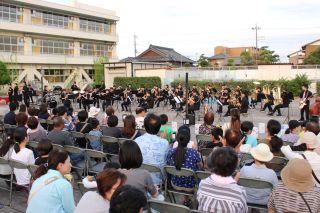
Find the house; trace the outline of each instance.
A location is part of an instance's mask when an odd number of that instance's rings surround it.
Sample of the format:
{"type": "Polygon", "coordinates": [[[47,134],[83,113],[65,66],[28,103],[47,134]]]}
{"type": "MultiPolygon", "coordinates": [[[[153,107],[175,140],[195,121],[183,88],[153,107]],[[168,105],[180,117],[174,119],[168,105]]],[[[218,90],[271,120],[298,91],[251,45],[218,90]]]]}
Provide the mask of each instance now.
{"type": "Polygon", "coordinates": [[[313,41],[302,46],[301,50],[299,50],[295,52],[288,55],[289,61],[290,63],[295,65],[299,64],[303,64],[303,60],[307,57],[314,51],[318,48],[320,47],[320,39],[313,41]]]}
{"type": "Polygon", "coordinates": [[[119,61],[122,62],[141,62],[162,63],[168,63],[172,66],[177,67],[189,65],[189,66],[196,62],[192,60],[175,51],[173,48],[170,48],[153,45],[151,44],[147,50],[146,50],[136,57],[128,57],[121,60],[119,61]]]}

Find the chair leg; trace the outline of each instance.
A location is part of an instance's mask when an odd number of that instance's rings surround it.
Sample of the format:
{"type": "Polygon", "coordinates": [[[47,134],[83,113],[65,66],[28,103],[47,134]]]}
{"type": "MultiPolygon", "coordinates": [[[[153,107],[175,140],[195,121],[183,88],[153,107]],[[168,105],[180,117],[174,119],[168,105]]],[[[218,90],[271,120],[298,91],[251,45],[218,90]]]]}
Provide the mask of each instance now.
{"type": "Polygon", "coordinates": [[[13,186],[13,171],[12,171],[10,179],[10,190],[9,205],[11,209],[12,206],[12,200],[13,186]]]}

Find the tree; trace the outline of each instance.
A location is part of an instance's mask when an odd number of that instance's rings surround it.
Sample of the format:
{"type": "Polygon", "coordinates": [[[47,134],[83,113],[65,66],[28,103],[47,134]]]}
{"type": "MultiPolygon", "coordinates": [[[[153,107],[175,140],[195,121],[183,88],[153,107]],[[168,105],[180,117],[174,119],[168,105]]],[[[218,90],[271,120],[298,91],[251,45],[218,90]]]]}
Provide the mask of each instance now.
{"type": "Polygon", "coordinates": [[[257,59],[258,63],[263,64],[271,64],[279,61],[279,55],[274,53],[276,52],[268,49],[270,47],[266,46],[262,46],[259,50],[258,58],[257,59]]]}
{"type": "Polygon", "coordinates": [[[209,62],[209,58],[207,57],[203,54],[201,54],[197,62],[198,64],[198,66],[203,67],[211,67],[211,64],[209,62]]]}
{"type": "Polygon", "coordinates": [[[227,60],[227,64],[225,65],[230,66],[234,66],[234,59],[230,58],[227,60]]]}
{"type": "Polygon", "coordinates": [[[307,57],[304,60],[304,64],[320,64],[320,47],[319,47],[307,57]]]}
{"type": "Polygon", "coordinates": [[[10,79],[9,69],[8,71],[7,66],[4,62],[0,61],[0,85],[3,85],[11,83],[11,77],[10,79]]]}
{"type": "Polygon", "coordinates": [[[255,64],[253,57],[252,57],[248,51],[245,51],[240,54],[241,61],[241,65],[248,66],[246,65],[251,65],[255,64]]]}
{"type": "Polygon", "coordinates": [[[101,81],[104,80],[104,64],[102,64],[108,61],[108,58],[104,57],[99,57],[101,58],[97,58],[94,62],[94,67],[93,65],[94,71],[94,84],[100,84],[101,81]]]}

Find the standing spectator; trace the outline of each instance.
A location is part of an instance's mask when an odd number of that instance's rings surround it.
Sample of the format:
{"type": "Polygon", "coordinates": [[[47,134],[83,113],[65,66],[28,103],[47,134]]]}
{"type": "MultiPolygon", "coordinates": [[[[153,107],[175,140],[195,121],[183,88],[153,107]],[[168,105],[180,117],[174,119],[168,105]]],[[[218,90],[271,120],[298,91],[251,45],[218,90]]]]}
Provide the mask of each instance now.
{"type": "Polygon", "coordinates": [[[11,111],[7,113],[4,117],[4,122],[5,124],[16,125],[16,116],[15,112],[17,108],[17,105],[13,102],[12,101],[9,105],[9,110],[11,111]]]}
{"type": "Polygon", "coordinates": [[[161,124],[160,131],[166,131],[167,133],[167,141],[169,142],[171,141],[173,132],[172,127],[167,125],[168,121],[168,116],[165,114],[161,114],[160,116],[160,120],[161,124]]]}
{"type": "Polygon", "coordinates": [[[281,138],[283,141],[290,142],[293,144],[297,142],[299,138],[299,134],[301,130],[301,125],[299,121],[295,120],[290,120],[288,126],[289,124],[289,128],[286,131],[284,135],[283,134],[281,138]]]}
{"type": "Polygon", "coordinates": [[[120,172],[115,169],[106,169],[99,173],[96,180],[97,184],[98,192],[89,191],[84,194],[78,204],[74,212],[75,213],[88,213],[86,212],[94,213],[109,212],[111,198],[115,190],[120,187],[124,184],[126,180],[126,176],[120,172]],[[94,206],[94,208],[91,207],[94,206]]]}
{"type": "Polygon", "coordinates": [[[139,130],[136,130],[136,126],[135,117],[132,115],[127,115],[124,120],[124,127],[122,129],[122,138],[127,138],[133,140],[137,139],[136,138],[141,136],[141,132],[140,134],[139,130]]]}
{"type": "Polygon", "coordinates": [[[29,141],[35,141],[39,142],[40,140],[48,138],[47,137],[47,132],[43,129],[39,129],[38,127],[39,123],[37,118],[33,116],[28,118],[27,126],[29,127],[28,131],[29,141]]]}
{"type": "Polygon", "coordinates": [[[49,153],[53,150],[53,146],[52,145],[51,140],[47,139],[42,139],[38,144],[36,150],[38,154],[38,156],[35,160],[35,165],[38,165],[47,164],[48,162],[49,153]]]}
{"type": "MultiPolygon", "coordinates": [[[[34,164],[35,161],[33,152],[25,146],[28,144],[28,139],[27,134],[25,130],[21,128],[17,128],[14,132],[14,139],[15,143],[14,147],[14,151],[12,152],[11,159],[18,161],[19,161],[28,165],[30,164],[34,164]]],[[[30,181],[31,175],[28,170],[29,169],[14,169],[14,173],[17,181],[17,185],[26,187],[29,185],[30,181]]]]}
{"type": "MultiPolygon", "coordinates": [[[[251,149],[250,153],[254,159],[255,163],[249,166],[245,166],[241,168],[240,173],[240,178],[250,178],[265,181],[272,183],[273,187],[277,186],[278,180],[276,173],[272,170],[267,168],[265,164],[273,159],[273,156],[267,144],[259,144],[258,146],[251,149]]],[[[271,189],[261,189],[245,188],[247,195],[247,202],[257,204],[263,205],[267,205],[269,196],[271,192],[271,189]]]]}
{"type": "MultiPolygon", "coordinates": [[[[156,115],[152,113],[149,113],[144,120],[144,126],[146,130],[146,133],[135,140],[139,146],[141,150],[143,158],[143,163],[155,165],[161,168],[162,170],[165,165],[166,157],[166,155],[169,149],[169,144],[167,140],[159,137],[157,134],[159,132],[160,128],[161,125],[159,116],[156,115]]],[[[151,174],[155,183],[158,184],[160,183],[160,174],[151,174]]]]}
{"type": "MultiPolygon", "coordinates": [[[[94,117],[91,121],[91,124],[93,129],[87,134],[92,135],[99,137],[103,136],[102,135],[101,130],[100,132],[100,128],[99,121],[95,118],[94,117]]],[[[102,144],[100,140],[92,139],[90,141],[90,146],[92,149],[101,151],[102,149],[102,144]]]]}
{"type": "Polygon", "coordinates": [[[140,129],[144,128],[144,121],[146,112],[144,108],[142,107],[138,107],[136,110],[136,116],[137,114],[136,120],[137,128],[140,129]]]}
{"type": "Polygon", "coordinates": [[[71,170],[71,166],[70,159],[67,152],[63,151],[55,150],[49,154],[48,166],[42,165],[34,172],[33,176],[35,179],[30,192],[28,202],[27,213],[41,213],[46,211],[51,212],[56,212],[73,213],[75,208],[73,192],[72,186],[68,180],[64,178],[64,175],[70,174],[71,170]]]}
{"type": "Polygon", "coordinates": [[[273,189],[269,199],[268,206],[268,213],[285,212],[294,212],[305,213],[320,212],[320,195],[319,188],[315,188],[315,183],[312,177],[312,169],[310,165],[306,160],[300,159],[292,159],[281,172],[281,176],[282,182],[279,183],[277,187],[273,189]]]}
{"type": "Polygon", "coordinates": [[[220,148],[216,148],[210,156],[208,160],[212,166],[212,172],[211,176],[201,181],[197,193],[197,199],[199,203],[198,210],[206,212],[214,212],[243,213],[247,213],[247,202],[245,189],[237,184],[235,179],[232,176],[236,169],[238,161],[238,157],[236,152],[232,148],[228,147],[222,147],[220,148]]]}

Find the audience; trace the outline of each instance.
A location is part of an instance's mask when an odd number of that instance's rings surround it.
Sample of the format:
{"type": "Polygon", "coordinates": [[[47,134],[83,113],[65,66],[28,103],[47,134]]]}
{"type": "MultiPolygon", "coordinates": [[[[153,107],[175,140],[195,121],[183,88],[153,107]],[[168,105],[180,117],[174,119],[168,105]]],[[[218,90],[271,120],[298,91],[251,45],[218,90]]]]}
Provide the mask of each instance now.
{"type": "MultiPolygon", "coordinates": [[[[108,127],[103,127],[101,128],[103,137],[104,136],[108,136],[118,138],[120,138],[122,134],[120,128],[117,127],[118,123],[118,117],[114,115],[112,115],[108,117],[108,122],[107,120],[108,127]]],[[[111,144],[107,146],[104,146],[104,152],[108,153],[117,154],[118,154],[119,150],[119,146],[116,144],[111,144]]]]}
{"type": "Polygon", "coordinates": [[[245,121],[241,123],[241,129],[242,133],[245,137],[245,139],[244,144],[248,144],[249,145],[253,148],[256,147],[258,143],[257,138],[257,137],[252,135],[253,128],[254,126],[252,122],[248,121],[245,121]]]}
{"type": "MultiPolygon", "coordinates": [[[[197,144],[193,141],[190,140],[187,145],[187,148],[191,148],[197,150],[197,144]]],[[[183,125],[179,127],[178,131],[180,131],[180,129],[183,129],[189,131],[189,135],[190,133],[190,128],[187,127],[189,126],[183,125]]],[[[177,148],[179,143],[178,143],[177,139],[173,144],[172,148],[177,148]]]]}
{"type": "Polygon", "coordinates": [[[27,131],[27,127],[28,115],[26,113],[20,112],[16,115],[16,123],[18,128],[21,128],[25,130],[26,131],[27,131]]]}
{"type": "Polygon", "coordinates": [[[146,112],[144,108],[140,107],[139,106],[136,110],[136,115],[137,115],[136,119],[137,129],[143,129],[144,127],[144,121],[146,112]]]}
{"type": "Polygon", "coordinates": [[[130,139],[132,140],[136,139],[136,138],[141,136],[141,132],[140,134],[139,130],[136,130],[136,124],[135,117],[132,115],[127,115],[124,119],[123,124],[124,122],[124,127],[122,129],[122,133],[121,137],[124,138],[130,139]]]}
{"type": "Polygon", "coordinates": [[[238,108],[232,108],[230,111],[230,115],[231,119],[229,123],[225,123],[222,128],[224,133],[226,133],[226,130],[229,129],[233,129],[240,130],[241,125],[240,118],[240,112],[238,108]]]}
{"type": "Polygon", "coordinates": [[[73,131],[74,127],[72,120],[72,117],[68,115],[67,114],[67,108],[63,106],[61,106],[57,108],[58,114],[63,120],[64,122],[64,130],[69,131],[73,131]]]}
{"type": "MultiPolygon", "coordinates": [[[[101,131],[100,130],[99,120],[95,118],[92,118],[91,121],[92,130],[87,134],[92,135],[99,137],[103,136],[102,135],[101,131]]],[[[96,139],[90,139],[90,147],[95,150],[101,151],[102,149],[102,144],[100,140],[96,139]]]]}
{"type": "MultiPolygon", "coordinates": [[[[92,124],[87,122],[88,117],[88,113],[84,110],[78,112],[78,118],[79,122],[75,125],[75,131],[78,132],[85,134],[90,132],[93,128],[92,129],[92,124]]],[[[86,148],[86,143],[87,143],[86,139],[82,138],[78,138],[77,137],[76,142],[81,148],[86,148]]]]}
{"type": "MultiPolygon", "coordinates": [[[[12,138],[4,141],[0,149],[0,157],[6,160],[9,160],[12,154],[13,150],[13,148],[15,144],[14,140],[12,138]]],[[[10,180],[12,171],[10,166],[5,164],[0,164],[0,178],[5,178],[9,180],[10,180]]]]}
{"type": "MultiPolygon", "coordinates": [[[[254,159],[254,163],[250,166],[245,166],[241,168],[240,173],[240,178],[247,178],[256,179],[269,182],[275,187],[278,183],[278,179],[276,174],[273,170],[266,168],[265,162],[269,162],[273,159],[273,155],[269,149],[268,145],[262,143],[255,147],[251,149],[250,153],[254,159]]],[[[263,189],[245,188],[247,195],[247,202],[255,204],[266,205],[268,204],[268,199],[272,189],[263,189]]]]}
{"type": "Polygon", "coordinates": [[[27,125],[29,129],[27,131],[29,137],[29,141],[35,141],[39,142],[40,140],[48,138],[47,137],[47,133],[43,128],[39,129],[38,127],[39,123],[38,119],[35,117],[33,116],[28,118],[27,125]]]}
{"type": "Polygon", "coordinates": [[[207,112],[204,116],[204,123],[199,126],[199,134],[203,134],[208,135],[210,134],[212,129],[214,128],[213,124],[214,120],[214,114],[211,112],[207,112]]]}
{"type": "Polygon", "coordinates": [[[236,184],[236,180],[232,176],[236,169],[238,162],[238,157],[236,152],[230,147],[222,147],[214,149],[208,160],[212,166],[212,172],[209,178],[203,179],[200,183],[199,188],[197,192],[197,200],[199,204],[198,210],[206,212],[217,212],[240,213],[246,213],[248,209],[247,208],[246,193],[244,188],[236,184]]]}
{"type": "Polygon", "coordinates": [[[288,162],[285,168],[281,172],[281,177],[282,181],[273,189],[269,199],[268,206],[268,213],[285,212],[296,212],[303,213],[320,212],[320,193],[319,188],[315,188],[315,183],[312,177],[312,169],[310,165],[306,160],[300,159],[293,159],[288,162]]]}
{"type": "Polygon", "coordinates": [[[226,146],[231,147],[238,153],[240,152],[240,147],[242,144],[245,138],[241,133],[240,130],[233,129],[229,129],[225,132],[225,136],[223,142],[225,147],[226,146]]]}
{"type": "Polygon", "coordinates": [[[93,106],[93,108],[92,106],[89,110],[88,117],[89,117],[88,119],[88,123],[91,123],[91,119],[94,118],[98,119],[97,118],[97,117],[100,111],[100,108],[97,108],[93,106]]]}
{"type": "Polygon", "coordinates": [[[284,135],[283,134],[281,138],[283,141],[290,142],[293,144],[297,142],[299,138],[299,134],[301,130],[301,125],[299,121],[295,120],[290,120],[288,124],[289,126],[289,127],[286,131],[284,135]]]}
{"type": "Polygon", "coordinates": [[[217,127],[213,128],[211,132],[211,136],[212,142],[208,143],[207,144],[205,148],[211,148],[213,149],[217,147],[222,147],[223,145],[222,141],[223,137],[223,130],[221,128],[217,127]]]}
{"type": "Polygon", "coordinates": [[[16,104],[13,102],[12,101],[9,105],[9,110],[10,110],[4,117],[4,122],[5,124],[16,125],[16,116],[15,112],[17,108],[16,104]]]}
{"type": "Polygon", "coordinates": [[[106,108],[105,113],[105,115],[101,122],[101,125],[107,125],[108,116],[109,117],[111,117],[109,116],[114,115],[115,112],[112,106],[110,105],[106,108]]]}
{"type": "Polygon", "coordinates": [[[112,213],[141,213],[143,209],[143,207],[147,205],[147,200],[143,194],[140,190],[134,187],[129,185],[125,185],[117,189],[114,193],[111,199],[109,212],[112,213]]]}
{"type": "Polygon", "coordinates": [[[267,132],[266,138],[259,141],[261,143],[265,143],[269,146],[272,153],[276,156],[283,156],[282,152],[280,150],[283,144],[283,141],[277,135],[281,130],[281,125],[279,121],[272,119],[268,121],[267,126],[266,132],[267,132]]]}
{"type": "Polygon", "coordinates": [[[53,150],[53,148],[51,140],[47,139],[42,139],[38,144],[36,151],[37,151],[38,156],[35,160],[35,165],[38,165],[47,164],[48,162],[49,153],[53,150]]]}
{"type": "Polygon", "coordinates": [[[41,213],[46,211],[51,212],[57,212],[74,213],[75,206],[72,185],[63,177],[71,172],[71,166],[70,159],[67,152],[63,151],[55,150],[50,153],[47,166],[43,164],[34,172],[33,176],[35,180],[32,185],[28,201],[27,213],[41,213]]]}
{"type": "Polygon", "coordinates": [[[161,125],[160,130],[162,132],[166,131],[167,137],[168,138],[166,138],[168,142],[171,142],[173,132],[172,127],[167,125],[168,121],[168,116],[165,114],[161,114],[160,117],[160,121],[161,125]]]}
{"type": "Polygon", "coordinates": [[[53,120],[53,130],[48,133],[48,139],[49,139],[53,142],[51,143],[57,144],[63,146],[68,145],[72,146],[73,144],[72,138],[70,132],[62,130],[64,129],[65,124],[62,118],[60,117],[55,117],[53,120]]]}
{"type": "MultiPolygon", "coordinates": [[[[141,150],[143,158],[143,163],[150,164],[157,166],[162,169],[165,165],[166,160],[166,156],[169,149],[169,144],[167,140],[157,136],[158,131],[159,133],[160,127],[161,125],[159,116],[156,115],[152,113],[149,113],[144,120],[144,126],[146,130],[146,133],[135,140],[136,142],[139,146],[141,150]]],[[[151,174],[154,182],[158,185],[159,185],[160,181],[160,175],[158,174],[151,174]]]]}
{"type": "MultiPolygon", "coordinates": [[[[49,120],[50,114],[48,112],[47,104],[46,103],[42,103],[44,104],[41,104],[39,109],[38,118],[47,120],[48,118],[49,120]]],[[[45,126],[44,128],[46,129],[45,126]]]]}
{"type": "Polygon", "coordinates": [[[97,192],[93,191],[89,191],[84,194],[80,200],[74,212],[75,213],[88,213],[86,212],[94,213],[109,212],[110,205],[110,201],[112,197],[115,190],[125,184],[126,176],[117,170],[109,168],[103,171],[98,174],[96,179],[97,185],[97,192]]]}
{"type": "Polygon", "coordinates": [[[25,104],[21,104],[19,107],[19,114],[20,112],[23,113],[27,113],[27,106],[25,104]]]}

